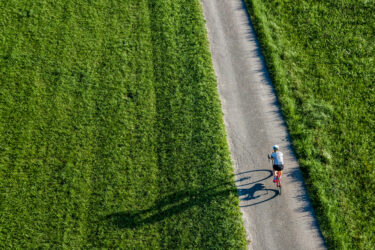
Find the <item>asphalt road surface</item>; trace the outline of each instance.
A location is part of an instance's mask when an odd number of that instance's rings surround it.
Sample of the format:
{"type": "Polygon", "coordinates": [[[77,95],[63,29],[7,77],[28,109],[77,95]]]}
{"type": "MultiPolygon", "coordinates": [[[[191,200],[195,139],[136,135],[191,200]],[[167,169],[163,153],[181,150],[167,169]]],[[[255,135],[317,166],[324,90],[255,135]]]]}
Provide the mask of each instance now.
{"type": "Polygon", "coordinates": [[[236,182],[240,199],[240,205],[249,242],[249,249],[325,249],[326,247],[310,202],[306,190],[297,161],[290,143],[286,125],[281,113],[277,98],[270,79],[249,17],[243,0],[202,0],[215,71],[218,81],[218,85],[231,154],[235,165],[236,182]],[[271,152],[273,144],[278,144],[284,155],[285,169],[282,180],[283,184],[282,195],[279,194],[272,180],[271,166],[266,155],[271,152]]]}

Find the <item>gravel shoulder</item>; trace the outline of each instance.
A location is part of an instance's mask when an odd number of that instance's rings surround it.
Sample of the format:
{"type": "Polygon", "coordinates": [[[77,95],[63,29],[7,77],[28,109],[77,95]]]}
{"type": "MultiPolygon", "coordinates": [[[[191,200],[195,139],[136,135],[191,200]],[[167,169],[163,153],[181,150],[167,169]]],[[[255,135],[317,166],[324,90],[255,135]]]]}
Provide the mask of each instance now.
{"type": "Polygon", "coordinates": [[[218,85],[231,154],[235,165],[236,182],[240,199],[240,204],[248,239],[251,243],[248,248],[257,249],[325,249],[326,247],[313,211],[293,149],[290,142],[286,125],[284,120],[253,29],[244,2],[240,0],[202,0],[215,71],[218,81],[218,85]],[[271,150],[273,144],[278,144],[284,154],[284,160],[286,166],[283,177],[283,194],[279,196],[271,178],[271,166],[266,156],[271,150]]]}

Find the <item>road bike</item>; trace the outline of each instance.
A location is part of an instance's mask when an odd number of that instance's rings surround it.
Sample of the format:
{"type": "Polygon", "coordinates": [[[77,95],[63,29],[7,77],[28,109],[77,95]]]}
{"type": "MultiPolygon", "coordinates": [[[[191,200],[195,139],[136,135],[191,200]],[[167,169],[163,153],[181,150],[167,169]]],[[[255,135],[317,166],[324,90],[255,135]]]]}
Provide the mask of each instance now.
{"type": "MultiPolygon", "coordinates": [[[[280,171],[275,170],[274,175],[274,182],[278,190],[278,194],[281,195],[282,187],[281,182],[282,170],[280,171]]],[[[269,161],[271,160],[271,156],[269,154],[268,157],[269,161]]],[[[271,161],[271,165],[273,169],[272,163],[271,161]]]]}
{"type": "Polygon", "coordinates": [[[281,183],[281,179],[282,171],[275,171],[275,182],[276,186],[278,189],[279,195],[281,195],[282,187],[281,183]]]}

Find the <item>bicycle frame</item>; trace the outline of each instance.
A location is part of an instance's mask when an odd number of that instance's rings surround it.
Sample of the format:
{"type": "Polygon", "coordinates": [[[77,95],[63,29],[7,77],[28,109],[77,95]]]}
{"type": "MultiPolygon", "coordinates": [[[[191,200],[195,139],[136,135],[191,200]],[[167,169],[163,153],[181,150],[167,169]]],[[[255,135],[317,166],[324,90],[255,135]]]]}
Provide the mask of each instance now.
{"type": "Polygon", "coordinates": [[[281,181],[282,171],[275,171],[276,183],[275,181],[276,186],[279,190],[279,194],[281,195],[281,181]]]}

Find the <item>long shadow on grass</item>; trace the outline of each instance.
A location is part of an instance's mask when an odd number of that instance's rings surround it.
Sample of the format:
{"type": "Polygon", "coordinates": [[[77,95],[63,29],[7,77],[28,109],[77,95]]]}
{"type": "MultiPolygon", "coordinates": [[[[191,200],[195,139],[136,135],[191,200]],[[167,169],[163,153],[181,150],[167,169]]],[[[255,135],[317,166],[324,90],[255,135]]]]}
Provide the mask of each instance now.
{"type": "Polygon", "coordinates": [[[186,210],[195,206],[204,206],[214,201],[218,201],[228,198],[229,195],[236,195],[237,189],[229,183],[225,183],[225,184],[210,188],[180,191],[169,195],[160,200],[152,207],[148,209],[131,211],[129,212],[118,212],[107,215],[106,218],[110,224],[122,229],[123,228],[134,228],[164,220],[164,219],[183,212],[186,210]]]}

